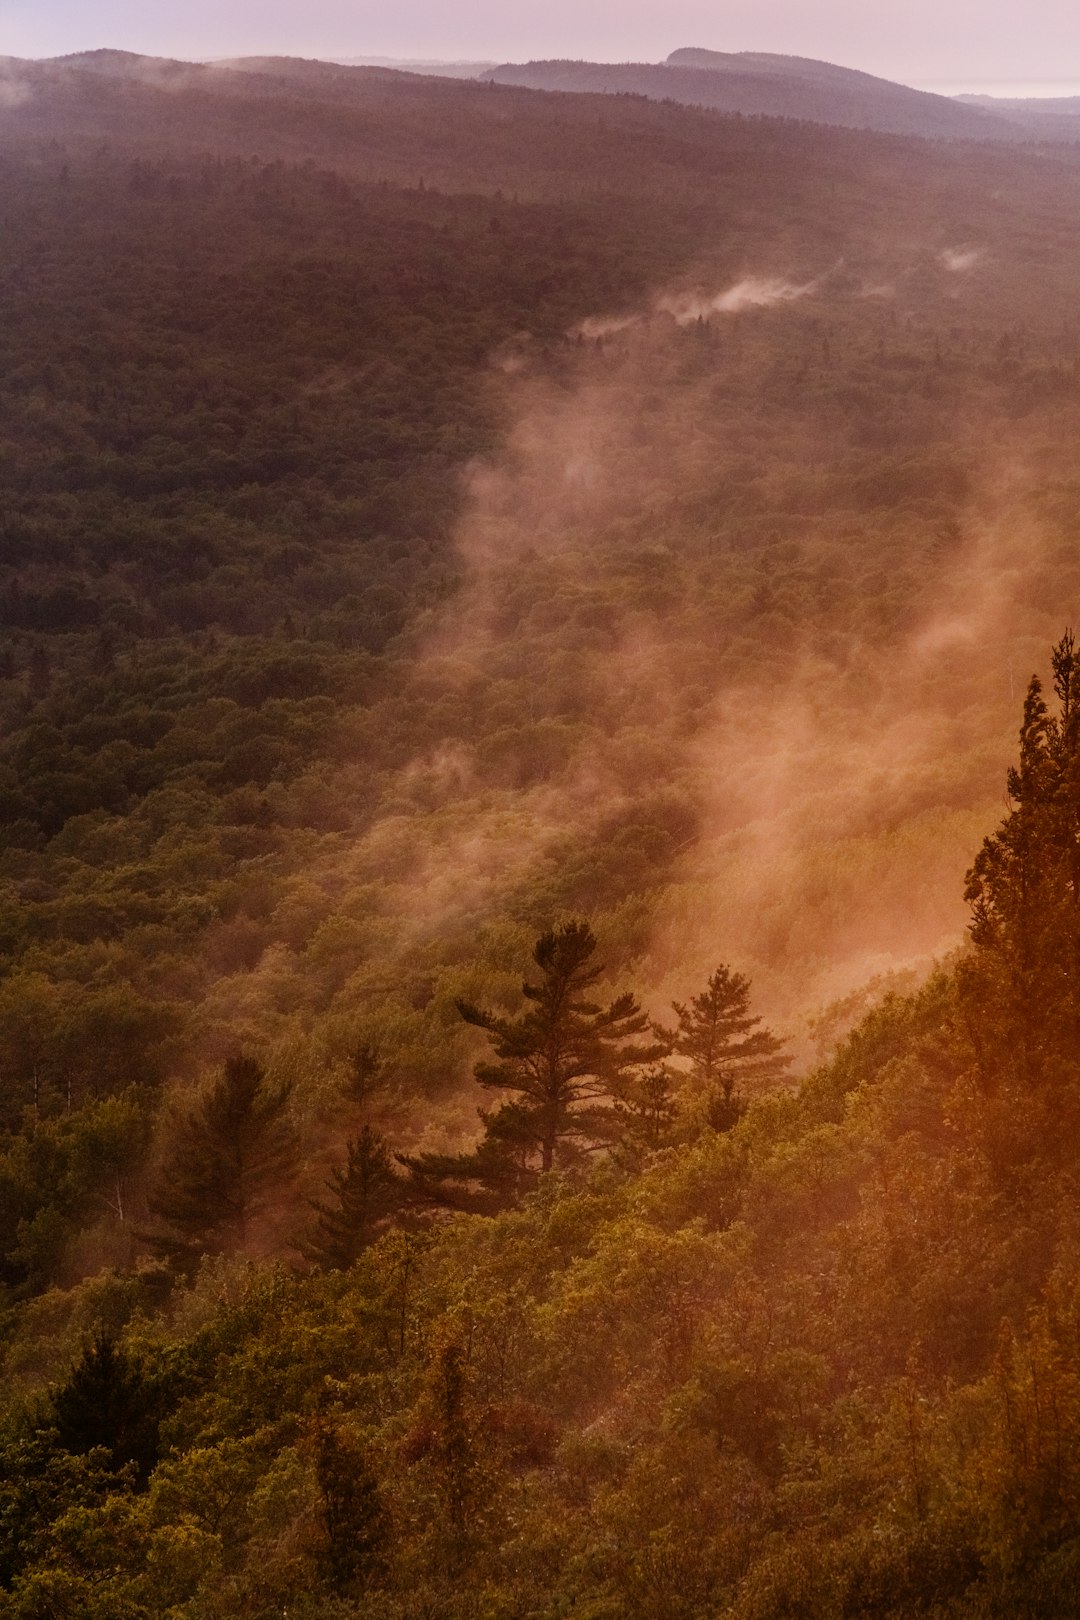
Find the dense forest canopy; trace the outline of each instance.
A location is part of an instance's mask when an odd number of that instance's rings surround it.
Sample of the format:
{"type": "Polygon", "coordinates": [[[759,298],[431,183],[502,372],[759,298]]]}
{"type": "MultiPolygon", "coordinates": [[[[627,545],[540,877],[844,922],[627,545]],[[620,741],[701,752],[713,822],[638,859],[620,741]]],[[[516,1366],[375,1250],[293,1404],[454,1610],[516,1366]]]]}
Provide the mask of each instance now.
{"type": "Polygon", "coordinates": [[[0,1273],[7,1398],[0,1435],[0,1616],[616,1616],[1065,1615],[1076,1589],[1075,1162],[1077,672],[1062,620],[1077,595],[1080,163],[1068,148],[951,146],[655,104],[267,60],[216,71],[109,54],[68,64],[8,64],[0,104],[0,1273]],[[1054,688],[1030,688],[1007,818],[995,835],[1010,741],[1033,668],[1054,688]]]}

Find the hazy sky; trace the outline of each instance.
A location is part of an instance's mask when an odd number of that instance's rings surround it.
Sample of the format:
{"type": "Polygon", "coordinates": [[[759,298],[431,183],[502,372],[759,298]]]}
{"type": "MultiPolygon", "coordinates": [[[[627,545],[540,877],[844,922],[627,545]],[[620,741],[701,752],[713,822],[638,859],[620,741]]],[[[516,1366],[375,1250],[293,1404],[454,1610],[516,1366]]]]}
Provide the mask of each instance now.
{"type": "Polygon", "coordinates": [[[370,55],[508,60],[557,55],[610,60],[659,60],[676,46],[693,44],[724,50],[768,50],[820,57],[914,83],[1080,82],[1080,4],[1075,0],[845,0],[181,0],[170,6],[147,0],[0,0],[0,54],[42,56],[107,45],[153,54],[200,58],[244,52],[333,56],[370,55]]]}

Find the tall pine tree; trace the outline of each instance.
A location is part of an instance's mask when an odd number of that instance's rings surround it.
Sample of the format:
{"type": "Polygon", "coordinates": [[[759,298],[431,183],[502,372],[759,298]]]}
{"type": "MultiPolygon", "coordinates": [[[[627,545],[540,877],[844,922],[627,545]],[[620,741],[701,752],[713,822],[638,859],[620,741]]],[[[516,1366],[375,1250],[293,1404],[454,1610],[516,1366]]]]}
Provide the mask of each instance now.
{"type": "Polygon", "coordinates": [[[402,1201],[403,1179],[394,1169],[385,1140],[367,1124],[347,1145],[346,1165],[333,1169],[327,1184],[329,1198],[310,1201],[318,1219],[310,1236],[301,1246],[305,1255],[323,1269],[348,1269],[380,1233],[402,1201]]]}
{"type": "Polygon", "coordinates": [[[485,1135],[473,1154],[403,1157],[411,1174],[415,1197],[475,1209],[497,1208],[512,1201],[552,1169],[570,1167],[619,1138],[621,1120],[615,1103],[643,1067],[663,1056],[666,1048],[656,1042],[647,1016],[630,993],[603,1004],[591,998],[604,969],[594,959],[598,944],[587,923],[576,921],[542,935],[533,951],[538,977],[522,984],[527,1009],[514,1019],[458,1002],[460,1016],[489,1035],[495,1060],[478,1062],[473,1073],[482,1086],[508,1095],[496,1110],[481,1113],[485,1135]]]}
{"type": "Polygon", "coordinates": [[[1016,1157],[1041,1156],[1080,1124],[1080,665],[1072,632],[1067,632],[1051,653],[1056,713],[1047,705],[1038,676],[1032,678],[1025,700],[1018,763],[1006,777],[1010,808],[998,830],[986,839],[968,875],[966,896],[972,907],[970,931],[973,950],[959,971],[961,1004],[982,1090],[1006,1102],[1016,1157]]]}
{"type": "Polygon", "coordinates": [[[291,1178],[295,1160],[295,1145],[287,1114],[291,1086],[271,1083],[261,1063],[240,1054],[228,1060],[222,1070],[185,1111],[171,1116],[157,1181],[148,1203],[158,1223],[147,1236],[156,1251],[182,1265],[193,1263],[202,1254],[243,1249],[250,1241],[253,1225],[291,1178]]]}
{"type": "Polygon", "coordinates": [[[111,1333],[100,1329],[84,1346],[65,1383],[52,1392],[49,1413],[59,1444],[68,1452],[85,1455],[102,1447],[116,1471],[133,1464],[137,1481],[144,1485],[158,1459],[158,1427],[162,1415],[163,1385],[150,1379],[140,1362],[127,1353],[111,1333]]]}

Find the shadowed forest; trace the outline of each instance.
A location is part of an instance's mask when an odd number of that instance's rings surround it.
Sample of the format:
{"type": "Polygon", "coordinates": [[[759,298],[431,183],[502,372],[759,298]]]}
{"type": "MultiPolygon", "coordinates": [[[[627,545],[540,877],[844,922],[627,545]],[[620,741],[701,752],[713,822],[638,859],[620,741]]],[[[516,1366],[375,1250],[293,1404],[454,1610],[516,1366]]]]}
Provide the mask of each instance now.
{"type": "Polygon", "coordinates": [[[272,60],[209,69],[102,53],[64,63],[0,63],[0,1616],[20,1620],[296,1620],[840,1620],[1043,1620],[1080,1614],[1080,1220],[1080,662],[1069,629],[1079,599],[1080,153],[1067,145],[945,143],[645,101],[272,60]]]}

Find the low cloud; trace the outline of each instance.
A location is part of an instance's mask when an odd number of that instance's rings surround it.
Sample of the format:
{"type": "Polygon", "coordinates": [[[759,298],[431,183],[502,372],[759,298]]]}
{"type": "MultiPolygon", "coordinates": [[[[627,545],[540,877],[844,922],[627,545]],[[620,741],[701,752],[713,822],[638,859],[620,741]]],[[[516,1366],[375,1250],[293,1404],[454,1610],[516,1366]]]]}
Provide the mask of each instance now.
{"type": "MultiPolygon", "coordinates": [[[[887,503],[841,511],[827,491],[861,459],[861,418],[808,413],[795,376],[762,416],[759,344],[703,345],[682,341],[669,321],[640,314],[580,323],[581,335],[619,333],[619,343],[570,347],[505,378],[507,421],[500,447],[467,471],[457,542],[463,584],[431,627],[404,698],[446,712],[445,729],[388,783],[381,813],[326,886],[379,890],[381,952],[423,950],[559,893],[566,866],[601,869],[613,827],[649,839],[670,804],[677,832],[659,848],[653,882],[651,956],[638,975],[657,1003],[691,994],[720,960],[751,973],[761,1009],[790,1028],[875,975],[925,967],[964,936],[963,872],[1000,811],[1000,787],[1024,680],[1056,630],[1057,603],[1045,585],[1046,534],[1032,513],[1032,495],[1061,471],[1024,460],[1031,430],[968,398],[962,416],[932,393],[894,423],[905,455],[927,457],[927,489],[948,488],[948,522],[915,504],[903,520],[887,503]]],[[[811,372],[824,365],[817,327],[792,307],[822,283],[754,275],[704,299],[667,293],[649,306],[685,319],[772,307],[811,372]]],[[[583,903],[600,907],[608,898],[605,878],[583,903]]]]}
{"type": "Polygon", "coordinates": [[[976,268],[982,259],[982,251],[973,247],[958,247],[954,248],[945,248],[938,256],[938,261],[950,274],[964,275],[976,268]]]}
{"type": "Polygon", "coordinates": [[[626,331],[637,324],[642,318],[638,313],[619,317],[588,317],[570,329],[570,335],[592,340],[600,339],[626,331]]]}
{"type": "Polygon", "coordinates": [[[798,283],[778,278],[751,276],[742,279],[726,290],[711,296],[689,293],[664,294],[656,302],[657,309],[672,316],[680,326],[716,315],[735,315],[751,310],[772,308],[777,305],[796,301],[815,293],[819,284],[816,280],[798,283]]]}
{"type": "Polygon", "coordinates": [[[0,109],[7,110],[18,108],[31,100],[34,92],[32,87],[26,79],[13,71],[0,67],[0,109]]]}

